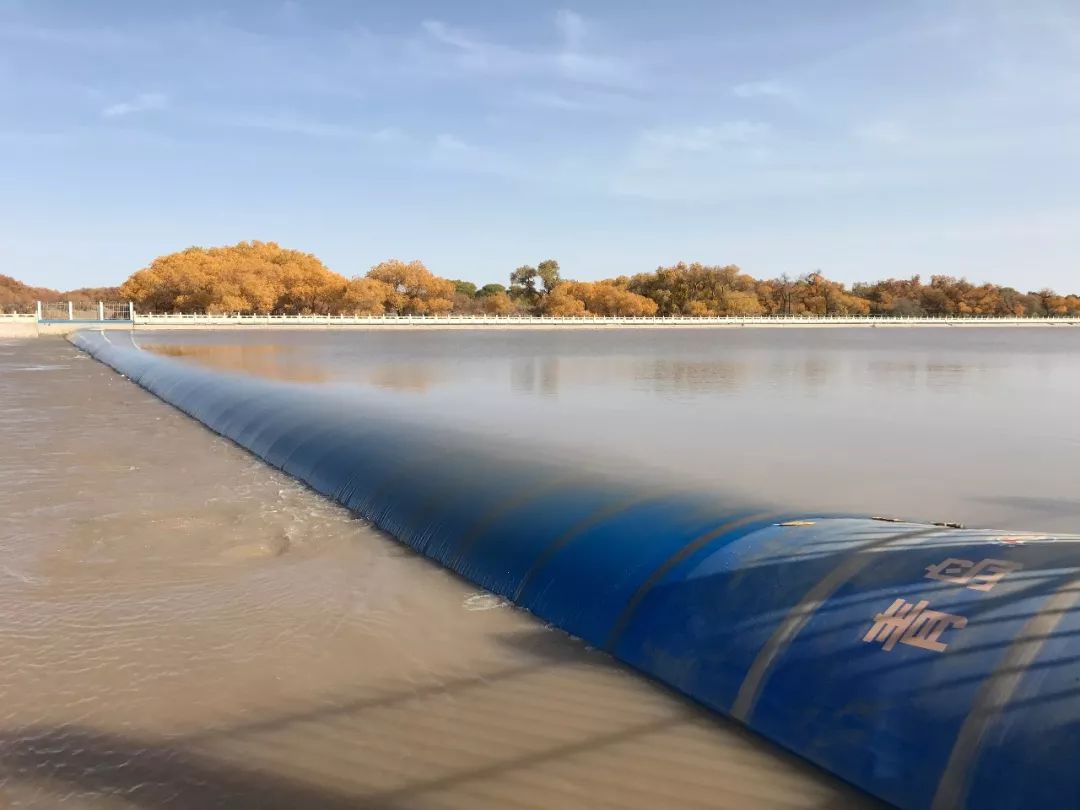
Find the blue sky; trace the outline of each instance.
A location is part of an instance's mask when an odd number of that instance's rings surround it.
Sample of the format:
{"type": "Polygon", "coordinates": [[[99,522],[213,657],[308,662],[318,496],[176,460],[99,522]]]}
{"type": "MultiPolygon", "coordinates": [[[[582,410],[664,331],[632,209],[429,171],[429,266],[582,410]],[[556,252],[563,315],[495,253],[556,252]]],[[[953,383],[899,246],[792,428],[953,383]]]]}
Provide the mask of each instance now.
{"type": "Polygon", "coordinates": [[[57,288],[118,282],[157,255],[190,246],[263,238],[315,253],[340,273],[355,276],[384,258],[422,259],[438,275],[499,282],[517,265],[555,256],[567,275],[585,280],[642,271],[680,260],[737,264],[758,277],[820,270],[844,281],[941,272],[1016,286],[1080,291],[1080,5],[1073,0],[895,0],[580,2],[201,2],[0,0],[0,272],[57,288]]]}

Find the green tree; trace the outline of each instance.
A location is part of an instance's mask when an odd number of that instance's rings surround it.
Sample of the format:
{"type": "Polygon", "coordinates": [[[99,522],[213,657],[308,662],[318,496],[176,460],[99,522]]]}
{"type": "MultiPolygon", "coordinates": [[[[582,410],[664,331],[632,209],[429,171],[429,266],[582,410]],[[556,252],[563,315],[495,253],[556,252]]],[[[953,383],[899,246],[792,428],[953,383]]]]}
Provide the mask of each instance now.
{"type": "Polygon", "coordinates": [[[510,275],[510,287],[509,292],[512,297],[522,299],[531,304],[535,302],[539,296],[536,286],[539,275],[537,268],[527,265],[523,265],[514,270],[510,275]]]}
{"type": "Polygon", "coordinates": [[[553,259],[548,259],[539,263],[537,267],[537,273],[543,284],[543,290],[544,294],[549,294],[561,283],[561,279],[559,263],[553,259]]]}
{"type": "Polygon", "coordinates": [[[482,286],[477,292],[477,297],[485,297],[500,294],[507,294],[507,289],[504,285],[496,283],[490,283],[482,286]]]}
{"type": "Polygon", "coordinates": [[[472,298],[476,296],[477,292],[477,286],[471,282],[463,280],[450,280],[453,285],[454,285],[456,293],[472,298]]]}

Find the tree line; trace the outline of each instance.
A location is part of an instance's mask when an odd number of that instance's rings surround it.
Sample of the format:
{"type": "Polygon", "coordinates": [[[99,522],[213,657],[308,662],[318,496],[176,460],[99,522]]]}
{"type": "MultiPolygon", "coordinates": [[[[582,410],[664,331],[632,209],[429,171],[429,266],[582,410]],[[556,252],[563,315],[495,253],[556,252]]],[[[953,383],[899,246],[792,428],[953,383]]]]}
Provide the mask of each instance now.
{"type": "MultiPolygon", "coordinates": [[[[1049,289],[1030,292],[941,275],[877,281],[846,286],[817,272],[759,280],[734,266],[679,263],[652,271],[592,282],[563,279],[558,261],[550,259],[516,268],[508,276],[508,284],[493,283],[482,285],[436,276],[420,261],[387,260],[350,279],[329,269],[313,254],[280,247],[277,243],[252,241],[212,248],[194,247],[159,257],[125,281],[121,287],[77,292],[98,293],[101,299],[132,300],[141,311],[277,314],[427,315],[444,313],[571,316],[879,315],[928,316],[1080,316],[1080,295],[1060,295],[1049,289]]],[[[34,300],[74,295],[27,287],[0,275],[0,308],[30,305],[34,300]]]]}
{"type": "Polygon", "coordinates": [[[32,313],[38,301],[47,302],[71,301],[77,309],[88,309],[96,307],[98,301],[116,301],[120,299],[119,287],[82,288],[66,291],[60,291],[48,288],[30,286],[9,276],[0,274],[0,312],[32,313]]]}

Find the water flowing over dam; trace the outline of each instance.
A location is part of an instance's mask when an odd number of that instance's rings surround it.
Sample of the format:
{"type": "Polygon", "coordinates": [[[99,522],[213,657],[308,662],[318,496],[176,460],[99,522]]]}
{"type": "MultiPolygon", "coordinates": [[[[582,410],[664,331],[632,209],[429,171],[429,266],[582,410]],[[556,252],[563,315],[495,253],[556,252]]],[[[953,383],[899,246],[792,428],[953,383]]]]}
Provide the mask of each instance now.
{"type": "Polygon", "coordinates": [[[312,387],[225,372],[142,350],[128,337],[81,331],[72,342],[162,399],[462,576],[654,678],[885,800],[904,807],[1072,805],[1080,801],[1080,776],[1064,762],[1080,724],[1074,672],[1080,626],[1080,572],[1075,535],[971,529],[772,504],[766,493],[755,502],[718,486],[713,490],[572,463],[519,446],[487,443],[472,430],[380,396],[357,398],[331,386],[312,387]]]}

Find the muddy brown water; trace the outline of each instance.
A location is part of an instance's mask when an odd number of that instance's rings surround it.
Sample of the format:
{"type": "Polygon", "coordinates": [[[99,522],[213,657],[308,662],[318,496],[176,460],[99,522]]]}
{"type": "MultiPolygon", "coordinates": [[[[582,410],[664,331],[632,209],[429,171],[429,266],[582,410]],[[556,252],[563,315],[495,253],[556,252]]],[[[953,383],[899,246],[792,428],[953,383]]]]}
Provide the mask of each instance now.
{"type": "Polygon", "coordinates": [[[330,386],[366,399],[379,395],[382,405],[473,432],[481,442],[515,444],[531,457],[544,452],[592,466],[602,463],[672,483],[685,481],[741,502],[768,501],[787,510],[850,512],[1005,529],[1080,532],[1080,419],[1080,328],[854,328],[669,329],[376,331],[179,331],[136,334],[140,346],[190,362],[313,388],[330,386]]]}
{"type": "Polygon", "coordinates": [[[815,807],[868,806],[869,800],[836,780],[696,707],[423,560],[353,516],[217,436],[57,338],[0,343],[0,806],[23,808],[148,808],[815,807]]]}

